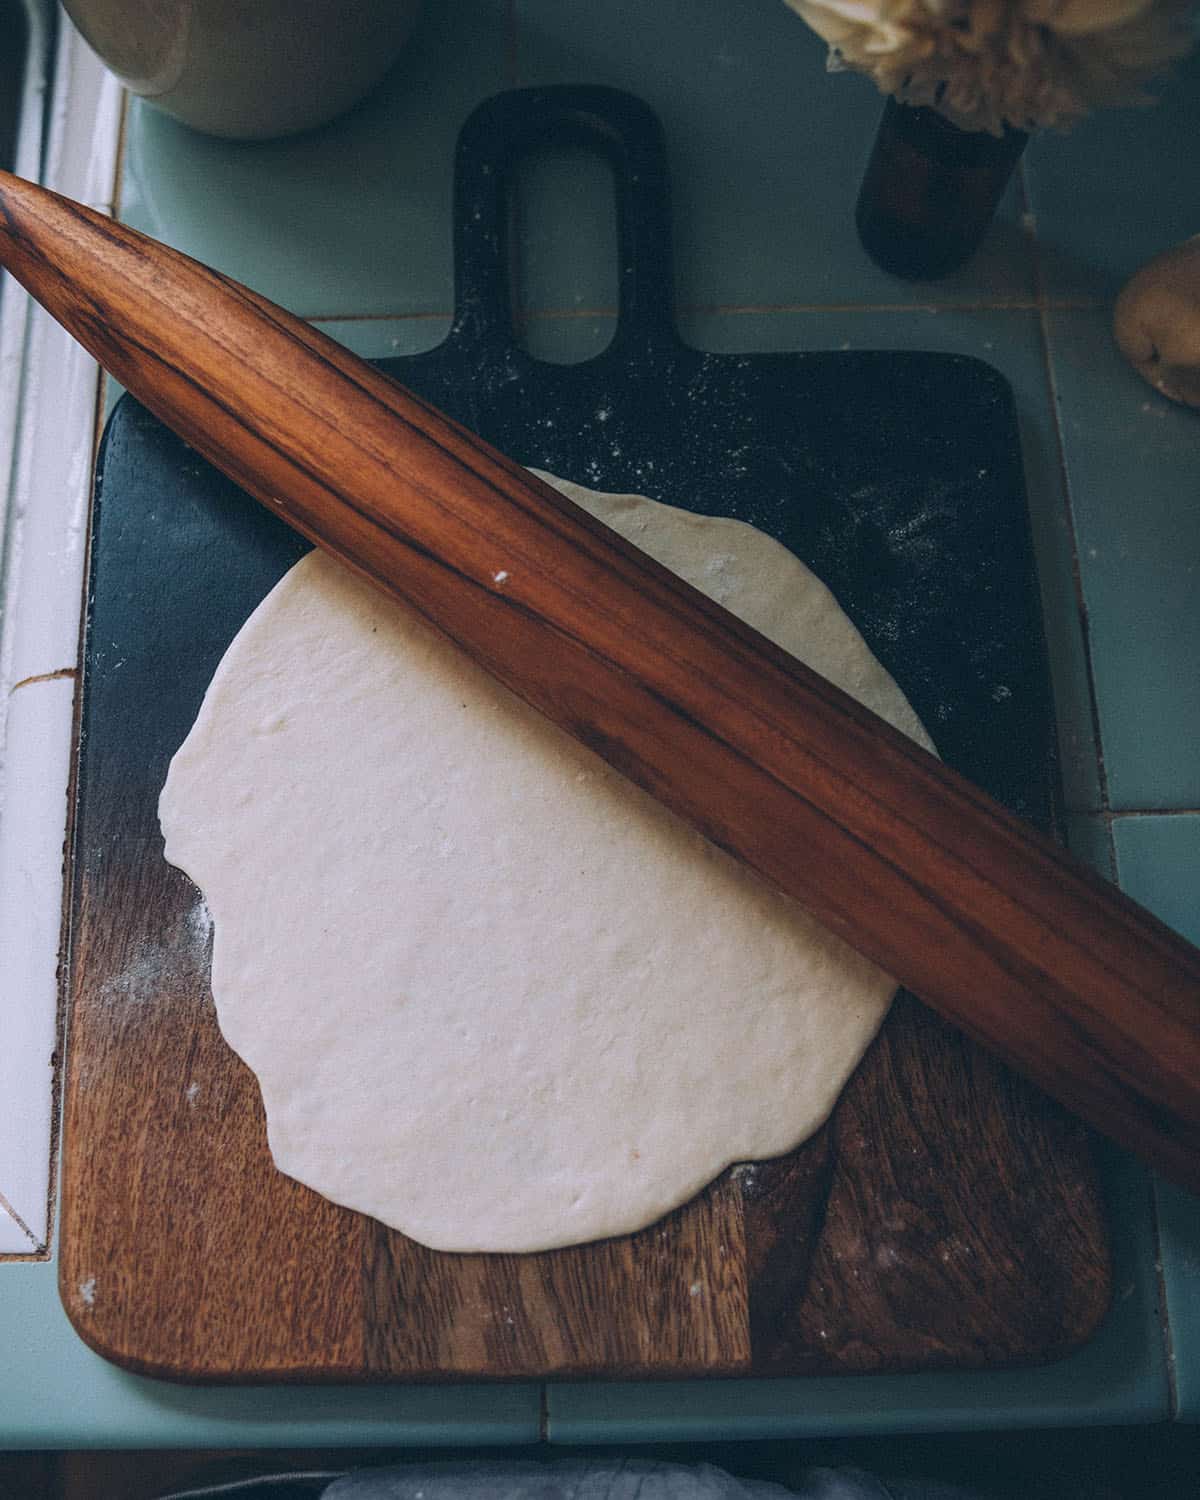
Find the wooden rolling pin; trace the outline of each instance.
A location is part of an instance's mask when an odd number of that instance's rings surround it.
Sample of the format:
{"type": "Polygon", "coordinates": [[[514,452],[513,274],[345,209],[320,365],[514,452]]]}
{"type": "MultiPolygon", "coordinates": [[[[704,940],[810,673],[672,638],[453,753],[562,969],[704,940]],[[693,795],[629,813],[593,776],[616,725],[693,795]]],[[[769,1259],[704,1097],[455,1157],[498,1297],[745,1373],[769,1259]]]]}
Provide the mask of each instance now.
{"type": "Polygon", "coordinates": [[[111,372],[166,424],[271,510],[433,623],[505,684],[811,912],[934,1007],[1093,1124],[1181,1182],[1200,1189],[1200,952],[924,751],[476,437],[303,322],[233,281],[88,209],[0,172],[0,261],[111,372]]]}

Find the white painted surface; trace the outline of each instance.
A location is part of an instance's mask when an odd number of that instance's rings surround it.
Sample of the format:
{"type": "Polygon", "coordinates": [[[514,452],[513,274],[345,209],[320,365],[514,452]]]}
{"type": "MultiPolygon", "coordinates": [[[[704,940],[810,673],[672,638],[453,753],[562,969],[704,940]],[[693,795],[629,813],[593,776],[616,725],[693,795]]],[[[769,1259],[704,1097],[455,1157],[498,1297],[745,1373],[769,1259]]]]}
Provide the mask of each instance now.
{"type": "MultiPolygon", "coordinates": [[[[21,403],[21,369],[24,357],[29,300],[5,272],[0,272],[3,294],[0,298],[0,554],[2,558],[8,510],[7,501],[13,466],[17,419],[21,403]]],[[[36,179],[40,170],[43,112],[48,64],[48,6],[44,0],[24,0],[29,32],[13,170],[19,175],[36,179]]]]}
{"type": "MultiPolygon", "coordinates": [[[[6,497],[0,648],[0,1128],[0,1196],[13,1213],[0,1209],[0,1255],[35,1248],[12,1216],[18,1216],[39,1246],[48,1241],[53,1084],[67,795],[98,379],[95,364],[39,308],[23,308],[18,400],[0,490],[6,497]]],[[[70,28],[63,25],[54,76],[43,180],[50,187],[107,211],[114,197],[121,92],[70,28]]],[[[34,176],[38,156],[31,152],[21,163],[34,176]]],[[[50,9],[39,1],[33,8],[40,23],[50,9]]]]}
{"type": "Polygon", "coordinates": [[[57,959],[59,942],[63,853],[75,681],[69,678],[35,683],[12,694],[7,718],[6,765],[13,771],[0,824],[0,955],[5,1011],[0,1059],[0,1093],[5,1115],[0,1135],[0,1192],[40,1244],[46,1243],[52,1087],[57,1010],[57,959]]]}
{"type": "Polygon", "coordinates": [[[0,643],[0,677],[11,692],[30,679],[78,666],[80,605],[87,540],[87,513],[97,389],[96,367],[53,320],[36,308],[31,316],[14,486],[10,498],[9,561],[4,583],[5,617],[0,643]]]}

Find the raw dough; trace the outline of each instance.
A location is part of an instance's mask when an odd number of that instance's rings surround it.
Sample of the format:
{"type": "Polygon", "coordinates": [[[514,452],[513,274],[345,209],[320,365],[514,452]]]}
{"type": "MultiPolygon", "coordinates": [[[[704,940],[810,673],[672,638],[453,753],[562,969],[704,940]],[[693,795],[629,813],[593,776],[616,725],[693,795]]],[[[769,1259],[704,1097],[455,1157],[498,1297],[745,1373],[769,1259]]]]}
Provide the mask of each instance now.
{"type": "MultiPolygon", "coordinates": [[[[173,760],[159,806],[168,857],[201,886],[214,919],[213,991],[222,1032],[260,1081],[274,1160],[284,1173],[439,1250],[533,1251],[637,1230],[695,1194],[730,1163],[782,1154],[818,1128],[884,1017],[895,982],[510,694],[417,619],[317,552],[285,576],[245,625],[218,668],[191,733],[173,760]]],[[[915,714],[826,589],[788,550],[748,525],[551,481],[603,520],[928,746],[915,714]]]]}

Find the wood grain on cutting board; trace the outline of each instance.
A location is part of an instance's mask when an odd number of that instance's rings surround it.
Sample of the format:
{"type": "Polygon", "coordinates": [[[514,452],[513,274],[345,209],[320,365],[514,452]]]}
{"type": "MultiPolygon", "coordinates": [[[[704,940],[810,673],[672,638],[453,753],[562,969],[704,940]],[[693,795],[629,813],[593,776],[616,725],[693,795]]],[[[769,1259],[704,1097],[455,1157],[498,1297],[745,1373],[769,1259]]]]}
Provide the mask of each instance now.
{"type": "MultiPolygon", "coordinates": [[[[164,861],[154,809],[169,758],[185,735],[213,670],[237,627],[303,546],[129,401],[111,423],[98,478],[74,843],[61,1284],[66,1310],[89,1343],[131,1368],[188,1379],[414,1379],[849,1372],[984,1367],[1049,1360],[1080,1344],[1103,1314],[1110,1293],[1107,1250],[1088,1138],[1082,1128],[904,994],[818,1137],[782,1160],[735,1169],[667,1219],[634,1236],[531,1257],[437,1254],[280,1176],[271,1165],[256,1083],[220,1038],[207,984],[211,936],[197,891],[164,861]]],[[[622,203],[622,333],[605,354],[579,367],[541,365],[518,348],[505,312],[496,184],[531,138],[522,104],[468,126],[460,146],[456,211],[458,315],[447,343],[424,355],[384,363],[389,372],[519,460],[603,489],[628,490],[757,524],[794,549],[829,585],[928,725],[948,762],[1044,828],[1054,820],[1054,738],[1011,397],[995,373],[974,361],[924,354],[705,355],[680,345],[669,324],[670,271],[660,139],[641,106],[588,92],[586,116],[603,116],[622,203]]],[[[582,106],[559,94],[534,123],[580,122],[582,106]]]]}
{"type": "Polygon", "coordinates": [[[112,838],[109,857],[82,880],[75,971],[90,977],[74,991],[61,1268],[64,1300],[81,1334],[103,1353],[136,1370],[199,1379],[332,1379],[788,1373],[987,1366],[1054,1357],[1083,1338],[1107,1305],[1107,1266],[1082,1132],[911,1000],[902,998],[823,1132],[786,1159],[734,1169],[693,1202],[635,1236],[533,1256],[457,1256],[431,1251],[290,1181],[271,1166],[256,1083],[220,1038],[206,982],[207,937],[191,884],[165,864],[136,876],[121,867],[120,845],[144,841],[112,838]]]}

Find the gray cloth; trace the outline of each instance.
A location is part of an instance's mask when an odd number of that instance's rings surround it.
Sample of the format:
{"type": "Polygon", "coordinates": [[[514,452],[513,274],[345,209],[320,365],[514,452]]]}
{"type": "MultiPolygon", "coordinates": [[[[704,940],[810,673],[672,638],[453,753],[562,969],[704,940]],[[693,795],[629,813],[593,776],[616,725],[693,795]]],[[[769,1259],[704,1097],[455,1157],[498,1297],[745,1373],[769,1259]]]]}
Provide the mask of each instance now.
{"type": "MultiPolygon", "coordinates": [[[[787,1500],[790,1492],[775,1484],[738,1480],[714,1467],[618,1460],[587,1461],[569,1460],[436,1464],[420,1470],[401,1468],[359,1472],[334,1481],[322,1500],[787,1500]]],[[[816,1491],[811,1500],[858,1500],[859,1492],[816,1491]]],[[[886,1492],[876,1491],[879,1500],[886,1500],[886,1492]]]]}
{"type": "Polygon", "coordinates": [[[969,1500],[965,1493],[939,1486],[888,1487],[869,1474],[857,1470],[816,1468],[806,1471],[798,1488],[786,1489],[774,1483],[738,1479],[710,1465],[692,1466],[633,1460],[609,1459],[593,1461],[570,1460],[435,1464],[421,1469],[398,1468],[359,1471],[334,1481],[321,1500],[796,1500],[924,1500],[969,1500]]]}
{"type": "Polygon", "coordinates": [[[318,1471],[227,1479],[163,1496],[160,1500],[979,1500],[975,1493],[935,1482],[903,1481],[886,1483],[859,1469],[810,1468],[788,1489],[771,1482],[738,1479],[710,1465],[686,1465],[614,1458],[601,1460],[450,1461],[436,1464],[363,1469],[341,1475],[318,1471]]]}

